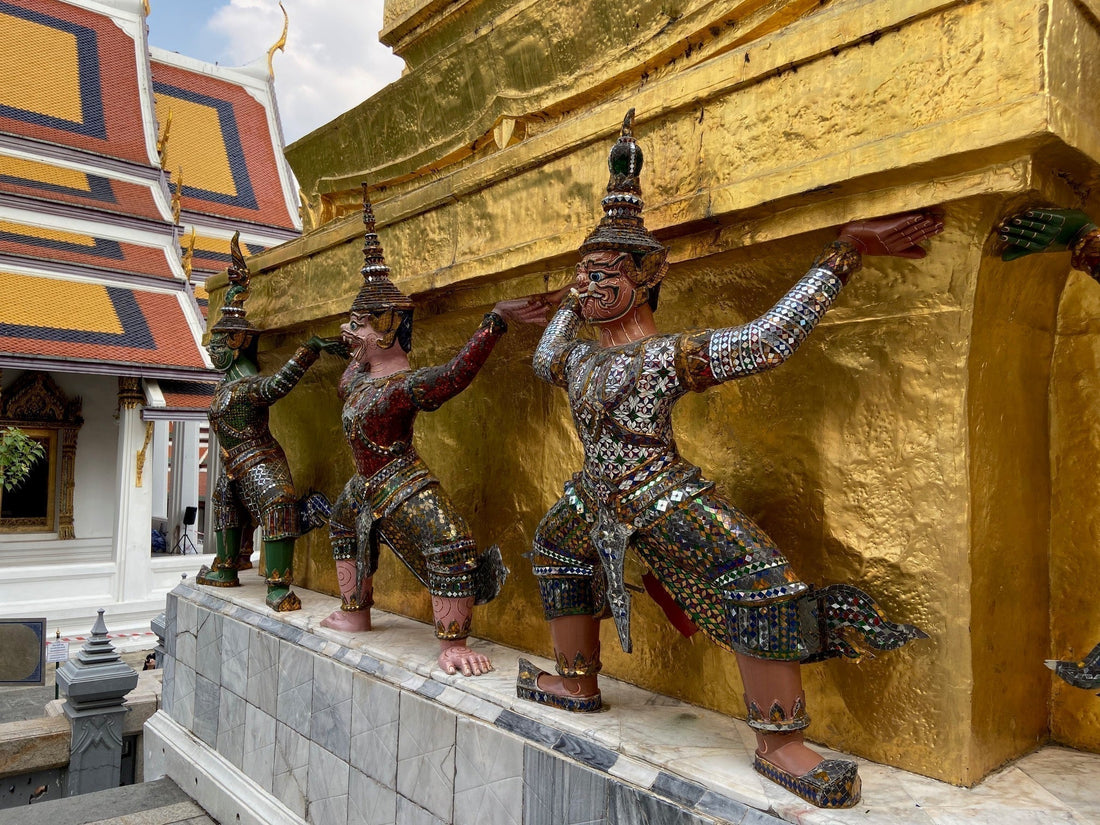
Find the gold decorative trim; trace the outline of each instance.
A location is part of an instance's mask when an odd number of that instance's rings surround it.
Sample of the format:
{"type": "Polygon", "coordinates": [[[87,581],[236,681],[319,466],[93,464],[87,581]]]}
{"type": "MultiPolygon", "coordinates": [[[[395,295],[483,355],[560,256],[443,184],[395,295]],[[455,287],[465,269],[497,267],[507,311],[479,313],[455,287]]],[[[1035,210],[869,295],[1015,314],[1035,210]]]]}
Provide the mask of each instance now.
{"type": "Polygon", "coordinates": [[[3,395],[6,399],[0,407],[0,421],[15,424],[19,423],[43,426],[62,424],[78,427],[84,422],[81,416],[82,401],[79,396],[70,399],[46,372],[27,372],[15,380],[3,395]]]}
{"type": "Polygon", "coordinates": [[[61,431],[60,482],[60,503],[58,521],[58,533],[60,539],[75,539],[74,516],[75,466],[76,447],[78,431],[74,429],[65,429],[61,431]]]}
{"type": "Polygon", "coordinates": [[[5,518],[2,523],[4,527],[9,527],[19,532],[39,532],[49,530],[48,518],[27,517],[29,518],[5,518]]]}
{"type": "Polygon", "coordinates": [[[158,137],[156,146],[159,160],[162,169],[167,167],[167,149],[173,117],[170,106],[166,115],[165,124],[158,137]]]}
{"type": "Polygon", "coordinates": [[[289,592],[277,605],[274,609],[278,612],[289,612],[301,609],[302,604],[299,597],[294,592],[289,592]]]}
{"type": "Polygon", "coordinates": [[[172,195],[171,207],[173,218],[173,223],[178,226],[180,222],[180,218],[182,203],[183,170],[181,166],[177,173],[175,189],[172,195]]]}
{"type": "Polygon", "coordinates": [[[279,6],[284,16],[284,24],[282,32],[279,39],[267,52],[267,61],[269,77],[274,80],[273,58],[276,51],[285,51],[286,44],[289,25],[289,19],[288,14],[282,2],[280,2],[279,6]]]}
{"type": "Polygon", "coordinates": [[[145,434],[143,444],[136,455],[135,480],[135,487],[139,488],[143,486],[143,474],[146,456],[154,431],[154,422],[150,421],[145,423],[145,434]]]}
{"type": "MultiPolygon", "coordinates": [[[[181,260],[185,273],[186,278],[190,283],[192,274],[192,264],[197,235],[195,227],[192,227],[189,239],[186,246],[181,248],[182,256],[181,260]]],[[[182,168],[181,170],[181,180],[182,178],[182,168]]]]}
{"type": "Polygon", "coordinates": [[[139,378],[128,376],[120,376],[118,380],[118,404],[120,410],[136,409],[144,404],[144,394],[141,389],[139,378]]]}
{"type": "Polygon", "coordinates": [[[289,587],[294,584],[293,571],[292,567],[288,567],[284,572],[277,569],[272,570],[265,576],[265,582],[270,586],[285,586],[289,587]]]}

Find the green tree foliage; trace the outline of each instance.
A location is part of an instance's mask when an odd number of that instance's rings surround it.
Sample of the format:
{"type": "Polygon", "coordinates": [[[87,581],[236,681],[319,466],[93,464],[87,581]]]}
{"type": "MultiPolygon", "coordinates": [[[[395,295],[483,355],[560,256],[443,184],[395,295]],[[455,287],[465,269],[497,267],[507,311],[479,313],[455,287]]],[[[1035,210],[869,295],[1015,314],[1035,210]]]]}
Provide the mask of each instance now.
{"type": "Polygon", "coordinates": [[[16,489],[27,479],[34,464],[46,454],[44,446],[17,428],[9,426],[0,431],[0,486],[9,491],[16,489]]]}

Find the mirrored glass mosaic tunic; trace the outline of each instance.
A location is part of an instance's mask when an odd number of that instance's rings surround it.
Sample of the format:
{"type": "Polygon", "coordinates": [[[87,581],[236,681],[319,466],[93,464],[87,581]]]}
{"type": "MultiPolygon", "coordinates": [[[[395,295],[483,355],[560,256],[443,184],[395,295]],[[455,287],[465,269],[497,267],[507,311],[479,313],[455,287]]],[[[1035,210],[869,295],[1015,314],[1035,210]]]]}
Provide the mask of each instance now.
{"type": "Polygon", "coordinates": [[[819,263],[766,314],[745,325],[720,330],[653,336],[630,344],[606,348],[576,337],[582,321],[569,298],[550,323],[535,355],[534,368],[538,376],[567,390],[574,421],[585,451],[584,469],[565,484],[565,493],[539,525],[534,544],[534,567],[548,620],[565,615],[612,615],[624,649],[629,651],[629,598],[621,581],[622,557],[629,545],[697,627],[722,647],[764,658],[800,661],[815,653],[804,638],[816,631],[816,616],[802,616],[809,603],[796,598],[810,589],[795,575],[774,543],[746,516],[712,491],[713,485],[679,455],[671,425],[672,407],[683,395],[777,366],[793,353],[836,299],[843,281],[826,263],[819,263]]]}

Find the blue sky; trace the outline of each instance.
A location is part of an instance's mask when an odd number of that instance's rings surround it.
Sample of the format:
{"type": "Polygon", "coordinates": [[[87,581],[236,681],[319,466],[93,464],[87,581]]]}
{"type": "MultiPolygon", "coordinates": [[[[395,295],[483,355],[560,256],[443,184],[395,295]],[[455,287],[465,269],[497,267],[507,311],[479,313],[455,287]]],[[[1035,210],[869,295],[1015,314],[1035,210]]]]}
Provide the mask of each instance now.
{"type": "Polygon", "coordinates": [[[151,13],[148,19],[150,44],[171,51],[175,51],[195,58],[212,62],[222,59],[225,42],[224,38],[205,29],[206,25],[218,9],[229,4],[226,0],[150,0],[151,13]]]}
{"type": "MultiPolygon", "coordinates": [[[[404,63],[378,42],[383,0],[283,0],[290,20],[286,51],[275,56],[276,92],[286,140],[290,143],[356,105],[399,76],[404,63]]],[[[263,57],[282,31],[283,17],[276,0],[150,0],[149,44],[206,61],[232,66],[244,65],[263,57]]]]}

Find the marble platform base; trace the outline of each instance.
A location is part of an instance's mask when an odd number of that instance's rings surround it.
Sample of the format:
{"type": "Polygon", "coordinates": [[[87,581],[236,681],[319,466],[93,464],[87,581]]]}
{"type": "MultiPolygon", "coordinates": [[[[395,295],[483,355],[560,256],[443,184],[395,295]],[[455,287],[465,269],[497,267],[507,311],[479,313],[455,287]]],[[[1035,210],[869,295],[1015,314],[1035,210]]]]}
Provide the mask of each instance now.
{"type": "Polygon", "coordinates": [[[430,626],[375,610],[371,634],[343,634],[318,625],[339,604],[336,599],[302,590],[303,610],[276,616],[264,606],[264,585],[258,580],[233,590],[179,585],[169,596],[162,711],[146,724],[146,776],[169,775],[221,822],[336,825],[677,825],[856,822],[943,825],[950,823],[1089,823],[1100,819],[1100,757],[1052,748],[1030,756],[969,791],[861,760],[865,801],[852,811],[819,811],[751,771],[752,733],[743,722],[606,678],[600,680],[609,711],[592,715],[570,714],[516,699],[514,687],[518,652],[486,642],[472,643],[492,657],[497,670],[478,679],[444,675],[435,664],[436,644],[430,626]]]}
{"type": "Polygon", "coordinates": [[[215,750],[211,749],[164,713],[160,712],[150,719],[145,725],[144,756],[147,771],[152,768],[152,777],[171,777],[177,783],[186,784],[186,793],[221,823],[240,823],[244,825],[302,825],[304,820],[279,803],[266,791],[215,750]]]}

